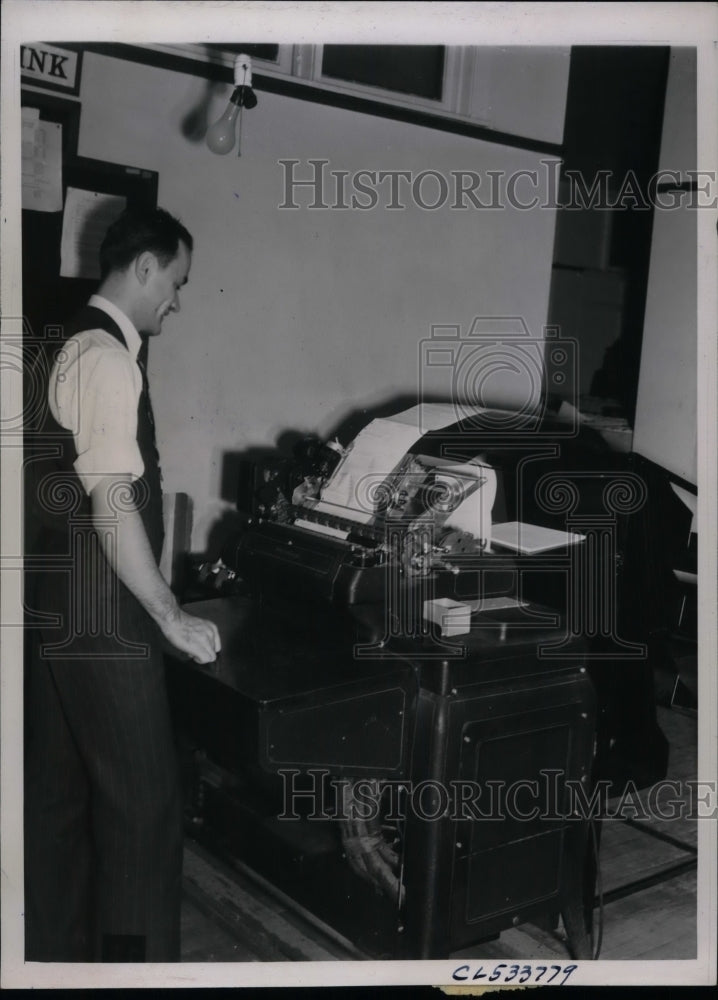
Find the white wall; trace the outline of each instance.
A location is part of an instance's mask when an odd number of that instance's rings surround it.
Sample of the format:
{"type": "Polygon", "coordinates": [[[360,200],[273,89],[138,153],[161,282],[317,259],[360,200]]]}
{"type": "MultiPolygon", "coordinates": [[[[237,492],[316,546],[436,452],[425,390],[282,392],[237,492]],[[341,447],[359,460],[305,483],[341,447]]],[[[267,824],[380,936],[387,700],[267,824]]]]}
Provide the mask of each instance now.
{"type": "MultiPolygon", "coordinates": [[[[660,200],[669,207],[655,209],[633,444],[635,451],[690,482],[697,483],[697,209],[689,206],[692,196],[686,193],[681,203],[676,195],[664,194],[660,200]]],[[[682,172],[696,169],[696,52],[689,49],[672,49],[670,62],[660,163],[660,170],[682,172]]]]}
{"type": "MultiPolygon", "coordinates": [[[[388,211],[385,198],[374,210],[279,210],[284,194],[281,158],[301,160],[297,172],[308,173],[307,159],[328,158],[330,170],[436,170],[449,177],[451,170],[502,171],[538,168],[538,187],[545,187],[539,156],[441,132],[259,91],[259,107],[245,113],[242,156],[214,157],[201,142],[183,137],[182,124],[210,92],[209,122],[223,111],[229,90],[186,75],[86,53],[83,62],[79,154],[159,171],[159,204],[179,215],[196,238],[191,280],[182,294],[182,313],[167,320],[160,340],[153,345],[150,371],[166,491],[187,491],[195,502],[194,548],[201,551],[211,525],[221,513],[220,482],[223,454],[274,442],[287,429],[329,433],[348,412],[390,399],[394,394],[416,392],[420,344],[436,323],[468,326],[475,315],[521,316],[536,337],[546,319],[555,215],[553,209],[421,209],[408,198],[406,211],[388,211]]],[[[518,191],[525,201],[535,192],[528,183],[518,191]]],[[[429,201],[437,191],[427,182],[423,195],[429,201]]]]}
{"type": "MultiPolygon", "coordinates": [[[[494,128],[505,132],[560,144],[563,140],[566,99],[570,64],[570,47],[511,46],[507,47],[479,48],[480,55],[486,54],[488,66],[485,83],[488,97],[488,115],[494,128]]],[[[483,95],[477,95],[476,102],[480,109],[484,102],[483,95]]]]}

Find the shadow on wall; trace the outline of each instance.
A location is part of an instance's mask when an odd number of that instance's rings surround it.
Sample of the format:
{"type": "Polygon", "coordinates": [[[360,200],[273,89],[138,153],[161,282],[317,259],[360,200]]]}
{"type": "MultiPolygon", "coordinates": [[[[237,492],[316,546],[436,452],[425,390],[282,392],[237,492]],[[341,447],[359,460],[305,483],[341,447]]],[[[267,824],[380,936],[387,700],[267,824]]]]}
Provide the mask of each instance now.
{"type": "Polygon", "coordinates": [[[207,131],[210,126],[209,111],[217,94],[224,93],[227,89],[225,84],[215,81],[207,80],[203,90],[196,104],[187,111],[181,121],[181,130],[183,137],[193,144],[198,145],[204,141],[207,131]]]}

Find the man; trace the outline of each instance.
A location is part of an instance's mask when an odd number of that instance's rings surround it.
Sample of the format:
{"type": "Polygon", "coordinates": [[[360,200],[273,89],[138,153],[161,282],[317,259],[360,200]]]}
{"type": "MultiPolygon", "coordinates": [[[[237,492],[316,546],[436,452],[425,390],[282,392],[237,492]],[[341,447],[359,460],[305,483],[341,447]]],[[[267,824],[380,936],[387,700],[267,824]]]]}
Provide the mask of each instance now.
{"type": "Polygon", "coordinates": [[[185,228],[166,211],[126,210],[109,229],[100,250],[101,285],[74,323],[51,371],[48,396],[50,412],[42,440],[61,443],[56,468],[41,464],[35,503],[44,523],[40,549],[47,568],[69,566],[65,578],[56,572],[39,573],[34,603],[46,617],[28,671],[26,729],[26,959],[40,961],[170,961],[178,959],[182,837],[180,790],[164,681],[162,640],[199,663],[212,662],[220,648],[216,626],[183,612],[157,568],[163,541],[161,481],[144,360],[148,338],[159,334],[166,315],[179,310],[179,292],[189,276],[193,240],[185,228]]]}

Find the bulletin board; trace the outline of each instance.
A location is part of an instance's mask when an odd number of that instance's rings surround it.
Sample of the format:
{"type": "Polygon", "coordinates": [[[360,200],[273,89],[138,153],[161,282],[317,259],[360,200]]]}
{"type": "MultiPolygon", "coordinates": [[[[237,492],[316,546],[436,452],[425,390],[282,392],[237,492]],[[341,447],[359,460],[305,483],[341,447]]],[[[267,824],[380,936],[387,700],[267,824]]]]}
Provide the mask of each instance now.
{"type": "MultiPolygon", "coordinates": [[[[61,130],[60,199],[49,199],[40,211],[23,205],[22,220],[23,311],[31,339],[41,339],[47,327],[58,328],[74,315],[96,288],[99,274],[96,263],[96,254],[101,236],[111,220],[111,212],[127,204],[154,207],[157,202],[158,176],[156,171],[79,156],[77,152],[81,103],[23,89],[21,99],[23,114],[61,130]],[[67,253],[63,254],[63,230],[68,244],[68,228],[77,245],[84,241],[84,254],[77,253],[74,263],[67,253]],[[69,210],[73,212],[72,225],[67,227],[69,210]],[[95,269],[86,266],[91,258],[95,269]]],[[[46,166],[53,172],[57,165],[54,160],[46,166]]]]}

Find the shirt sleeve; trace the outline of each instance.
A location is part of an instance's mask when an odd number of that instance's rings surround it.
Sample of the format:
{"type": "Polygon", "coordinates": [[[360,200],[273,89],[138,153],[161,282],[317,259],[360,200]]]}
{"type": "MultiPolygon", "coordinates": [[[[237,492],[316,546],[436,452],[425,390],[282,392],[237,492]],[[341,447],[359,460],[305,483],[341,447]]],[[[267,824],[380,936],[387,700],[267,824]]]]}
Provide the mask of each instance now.
{"type": "Polygon", "coordinates": [[[141,477],[145,469],[137,442],[137,411],[142,379],[133,360],[126,350],[96,347],[81,354],[67,371],[58,371],[56,382],[56,406],[61,424],[72,429],[78,455],[74,467],[88,495],[100,479],[105,476],[127,475],[134,479],[141,477]],[[69,407],[74,411],[70,418],[69,407]]]}

